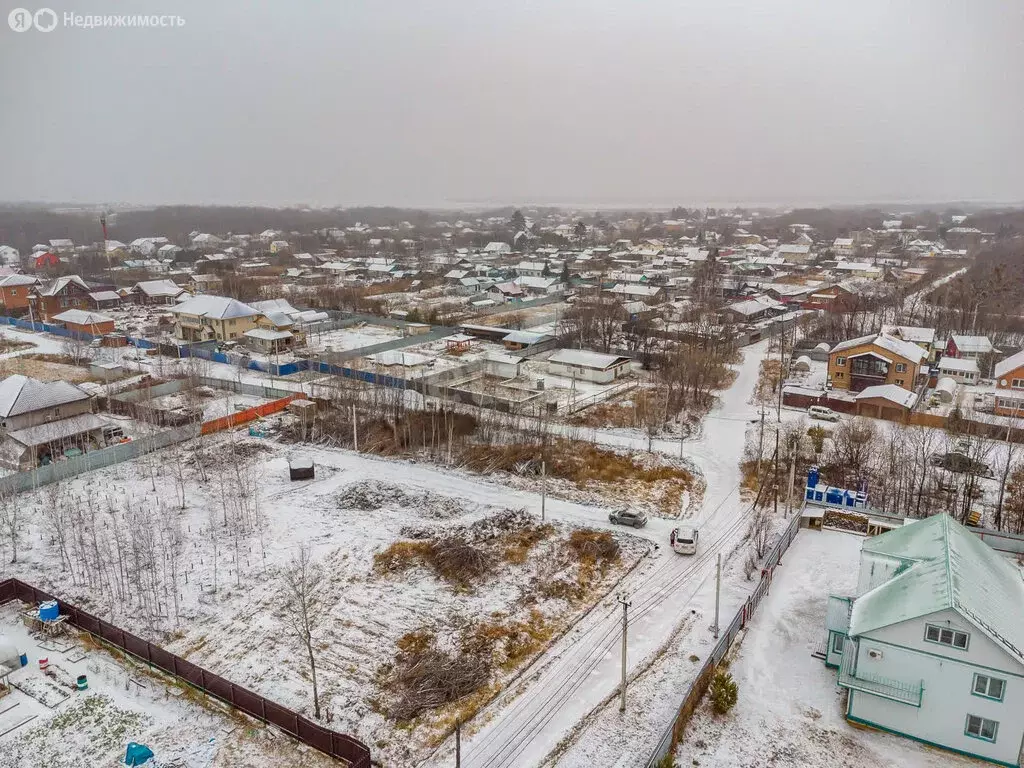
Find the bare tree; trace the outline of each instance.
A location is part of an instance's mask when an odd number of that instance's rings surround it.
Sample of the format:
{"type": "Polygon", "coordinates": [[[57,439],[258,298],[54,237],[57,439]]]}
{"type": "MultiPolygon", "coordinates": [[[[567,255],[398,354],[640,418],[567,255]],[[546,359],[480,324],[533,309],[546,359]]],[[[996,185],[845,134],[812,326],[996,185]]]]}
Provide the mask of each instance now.
{"type": "Polygon", "coordinates": [[[289,628],[293,635],[302,645],[308,657],[311,679],[314,710],[314,715],[318,720],[321,716],[317,676],[316,657],[314,651],[314,643],[323,615],[325,581],[322,566],[311,561],[308,548],[303,546],[285,569],[282,575],[285,611],[289,628]]]}

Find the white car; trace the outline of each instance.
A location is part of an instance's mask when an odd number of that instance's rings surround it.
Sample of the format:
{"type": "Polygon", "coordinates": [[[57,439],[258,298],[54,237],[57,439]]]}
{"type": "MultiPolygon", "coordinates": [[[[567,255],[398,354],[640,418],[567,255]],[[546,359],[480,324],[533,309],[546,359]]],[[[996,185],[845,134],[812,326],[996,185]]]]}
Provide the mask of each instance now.
{"type": "Polygon", "coordinates": [[[811,418],[834,422],[837,422],[840,418],[838,413],[827,407],[817,405],[813,405],[808,408],[807,413],[811,418]]]}
{"type": "Polygon", "coordinates": [[[673,529],[670,535],[670,545],[675,552],[682,554],[695,554],[699,538],[699,531],[694,526],[684,526],[673,529]]]}

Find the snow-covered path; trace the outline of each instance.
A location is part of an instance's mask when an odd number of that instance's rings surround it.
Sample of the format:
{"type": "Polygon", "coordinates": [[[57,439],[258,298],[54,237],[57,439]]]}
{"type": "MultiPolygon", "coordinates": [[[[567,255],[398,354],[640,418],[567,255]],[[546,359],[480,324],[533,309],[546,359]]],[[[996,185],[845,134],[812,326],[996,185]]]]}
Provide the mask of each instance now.
{"type": "Polygon", "coordinates": [[[18,330],[8,326],[0,326],[0,337],[6,338],[11,341],[31,344],[34,346],[0,354],[0,360],[28,354],[59,354],[63,352],[64,342],[57,337],[48,334],[18,330]]]}
{"type": "MultiPolygon", "coordinates": [[[[697,464],[708,484],[702,508],[695,516],[701,527],[701,543],[698,557],[682,557],[664,546],[623,581],[622,591],[632,603],[629,614],[629,669],[639,669],[670,637],[673,631],[688,615],[688,606],[713,573],[717,553],[734,543],[744,532],[744,510],[739,502],[740,466],[746,426],[754,417],[754,408],[748,403],[766,346],[766,342],[747,348],[735,382],[723,395],[719,406],[708,417],[701,437],[684,443],[684,455],[697,464]]],[[[621,609],[614,596],[608,597],[526,671],[520,681],[508,689],[475,718],[484,726],[462,739],[462,763],[469,768],[538,765],[596,707],[617,688],[620,673],[621,609]]],[[[608,430],[579,430],[576,435],[602,445],[647,450],[646,437],[634,437],[608,430]]],[[[450,739],[424,765],[431,766],[451,765],[454,746],[450,739]]],[[[654,449],[670,455],[679,455],[679,441],[655,440],[654,449]]],[[[629,755],[642,761],[642,754],[629,755]]]]}

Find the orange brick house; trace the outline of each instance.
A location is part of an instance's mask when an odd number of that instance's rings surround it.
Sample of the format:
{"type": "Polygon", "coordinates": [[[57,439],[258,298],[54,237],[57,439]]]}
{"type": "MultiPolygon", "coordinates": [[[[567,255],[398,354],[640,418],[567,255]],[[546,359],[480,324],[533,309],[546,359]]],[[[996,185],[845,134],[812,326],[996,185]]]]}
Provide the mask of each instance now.
{"type": "Polygon", "coordinates": [[[96,336],[113,333],[115,329],[115,324],[113,319],[105,315],[76,308],[67,310],[51,317],[52,321],[63,325],[68,331],[96,336]]]}
{"type": "Polygon", "coordinates": [[[29,296],[34,286],[38,284],[39,280],[32,276],[20,274],[11,274],[0,279],[0,303],[5,314],[15,311],[19,314],[27,309],[29,305],[29,296]]]}
{"type": "Polygon", "coordinates": [[[1019,416],[1024,418],[1024,349],[994,365],[994,373],[996,382],[995,414],[1005,416],[1019,416]]]}
{"type": "Polygon", "coordinates": [[[845,341],[838,344],[831,350],[828,363],[828,379],[833,389],[839,389],[860,392],[867,388],[888,384],[912,391],[916,385],[922,362],[927,358],[926,352],[917,345],[883,333],[879,333],[845,341]]]}

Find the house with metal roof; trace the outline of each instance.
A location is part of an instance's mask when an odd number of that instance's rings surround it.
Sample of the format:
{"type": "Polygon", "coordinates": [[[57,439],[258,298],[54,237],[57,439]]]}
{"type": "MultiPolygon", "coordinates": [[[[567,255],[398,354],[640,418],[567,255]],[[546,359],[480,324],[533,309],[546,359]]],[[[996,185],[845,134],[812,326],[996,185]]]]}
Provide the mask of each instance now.
{"type": "Polygon", "coordinates": [[[1024,349],[1014,354],[1009,356],[995,365],[994,372],[997,390],[996,392],[995,411],[997,415],[1012,416],[1024,416],[1024,349]]]}
{"type": "Polygon", "coordinates": [[[576,349],[559,349],[547,359],[547,368],[551,374],[579,380],[600,383],[609,383],[615,379],[629,373],[631,360],[627,357],[576,349]]]}
{"type": "Polygon", "coordinates": [[[927,353],[917,344],[883,333],[879,333],[840,342],[833,347],[829,355],[828,380],[832,388],[859,392],[869,387],[887,384],[893,384],[908,390],[914,390],[922,363],[927,359],[927,353]]]}
{"type": "Polygon", "coordinates": [[[927,744],[1007,766],[1020,766],[1024,729],[1024,581],[1018,568],[977,536],[943,513],[865,540],[862,546],[856,596],[830,596],[826,614],[826,665],[838,669],[838,685],[847,691],[846,716],[849,721],[906,736],[927,744]]]}
{"type": "Polygon", "coordinates": [[[0,465],[16,470],[34,467],[48,457],[53,460],[71,449],[81,451],[94,441],[97,446],[105,423],[91,413],[91,397],[77,386],[63,381],[43,382],[21,375],[12,375],[0,382],[0,433],[3,437],[0,443],[0,465]]]}
{"type": "Polygon", "coordinates": [[[212,295],[199,295],[170,308],[170,312],[176,314],[175,336],[180,339],[193,342],[214,340],[221,341],[235,340],[241,338],[247,331],[256,327],[260,312],[248,305],[231,298],[212,295]]]}

